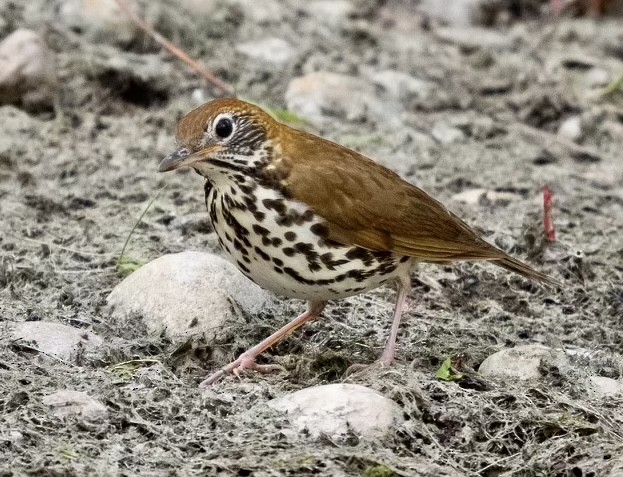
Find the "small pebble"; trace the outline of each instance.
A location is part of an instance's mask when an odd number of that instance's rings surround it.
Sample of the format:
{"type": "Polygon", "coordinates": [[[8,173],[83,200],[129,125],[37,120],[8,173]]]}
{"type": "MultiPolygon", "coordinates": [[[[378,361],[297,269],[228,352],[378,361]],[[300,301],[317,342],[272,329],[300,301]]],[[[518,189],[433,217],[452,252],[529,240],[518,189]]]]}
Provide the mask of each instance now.
{"type": "Polygon", "coordinates": [[[11,339],[23,344],[31,347],[47,355],[56,357],[65,360],[71,360],[79,351],[91,351],[103,344],[103,339],[91,332],[81,329],[74,328],[63,324],[43,321],[29,321],[27,322],[20,322],[12,324],[10,333],[11,339]]]}
{"type": "Polygon", "coordinates": [[[22,105],[28,109],[36,110],[42,108],[49,108],[53,103],[56,95],[57,85],[54,56],[40,35],[33,31],[25,29],[18,29],[5,38],[0,43],[0,104],[17,104],[22,105]]]}
{"type": "Polygon", "coordinates": [[[301,433],[307,433],[313,438],[318,438],[323,433],[336,440],[343,439],[351,431],[361,438],[379,438],[391,432],[402,420],[400,407],[393,401],[374,390],[360,385],[338,383],[307,388],[269,402],[269,406],[279,411],[287,413],[288,419],[294,429],[301,433]]]}
{"type": "Polygon", "coordinates": [[[42,399],[43,404],[49,406],[57,417],[79,416],[92,421],[100,420],[106,417],[108,412],[106,406],[83,392],[71,390],[60,390],[50,395],[46,396],[42,399]]]}
{"type": "Polygon", "coordinates": [[[570,365],[567,357],[563,352],[538,344],[529,344],[500,350],[486,358],[480,365],[478,372],[484,376],[496,378],[519,380],[527,380],[538,379],[542,377],[541,370],[544,364],[550,364],[555,366],[560,369],[568,368],[570,365]]]}

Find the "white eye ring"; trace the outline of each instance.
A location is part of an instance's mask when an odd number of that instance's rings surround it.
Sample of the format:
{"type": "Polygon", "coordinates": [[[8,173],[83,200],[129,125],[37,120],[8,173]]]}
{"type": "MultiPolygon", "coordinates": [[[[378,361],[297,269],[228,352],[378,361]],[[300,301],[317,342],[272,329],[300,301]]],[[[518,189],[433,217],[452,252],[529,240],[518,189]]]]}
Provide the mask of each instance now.
{"type": "Polygon", "coordinates": [[[220,114],[214,119],[213,123],[212,131],[214,135],[220,140],[226,141],[232,137],[235,131],[236,127],[235,122],[230,114],[220,114]]]}

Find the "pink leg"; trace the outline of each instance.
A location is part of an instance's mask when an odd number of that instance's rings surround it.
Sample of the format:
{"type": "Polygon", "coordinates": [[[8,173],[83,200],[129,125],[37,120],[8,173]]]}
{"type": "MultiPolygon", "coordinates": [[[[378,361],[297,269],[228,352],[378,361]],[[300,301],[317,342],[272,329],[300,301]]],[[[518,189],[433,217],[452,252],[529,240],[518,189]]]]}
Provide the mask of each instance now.
{"type": "Polygon", "coordinates": [[[243,369],[252,369],[261,372],[268,372],[284,368],[278,365],[259,365],[255,363],[255,358],[273,345],[280,341],[289,334],[300,327],[307,322],[318,317],[326,305],[326,302],[308,302],[308,307],[306,311],[298,317],[268,337],[252,348],[240,355],[237,359],[213,374],[201,383],[199,387],[204,387],[212,384],[217,381],[227,373],[234,373],[237,377],[243,369]]]}
{"type": "Polygon", "coordinates": [[[383,353],[379,361],[383,366],[390,366],[394,359],[396,347],[396,341],[401,317],[408,293],[410,289],[410,283],[408,279],[399,281],[397,299],[393,316],[393,320],[389,336],[383,353]]]}

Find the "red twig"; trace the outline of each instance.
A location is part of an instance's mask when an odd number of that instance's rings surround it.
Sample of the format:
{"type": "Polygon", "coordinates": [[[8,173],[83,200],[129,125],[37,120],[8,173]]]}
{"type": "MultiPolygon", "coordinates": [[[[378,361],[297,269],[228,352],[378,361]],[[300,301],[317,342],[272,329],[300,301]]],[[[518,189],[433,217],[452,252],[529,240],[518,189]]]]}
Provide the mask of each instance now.
{"type": "Polygon", "coordinates": [[[553,208],[552,191],[546,186],[543,190],[543,221],[546,239],[551,242],[554,242],[556,239],[556,234],[554,225],[553,220],[553,213],[552,215],[553,208]]]}
{"type": "Polygon", "coordinates": [[[232,86],[224,82],[215,76],[187,54],[160,34],[148,23],[133,12],[127,4],[125,0],[116,0],[116,2],[123,12],[141,29],[153,38],[159,44],[175,56],[187,64],[207,81],[219,89],[226,94],[233,94],[234,91],[232,86]]]}

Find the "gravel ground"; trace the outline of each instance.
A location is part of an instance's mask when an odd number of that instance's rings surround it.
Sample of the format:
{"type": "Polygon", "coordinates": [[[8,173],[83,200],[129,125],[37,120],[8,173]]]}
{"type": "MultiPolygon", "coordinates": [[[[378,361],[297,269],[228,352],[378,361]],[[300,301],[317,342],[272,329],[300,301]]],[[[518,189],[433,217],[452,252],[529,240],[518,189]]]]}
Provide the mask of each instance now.
{"type": "Polygon", "coordinates": [[[241,315],[222,342],[184,346],[148,332],[140,319],[128,323],[113,319],[105,305],[108,294],[124,278],[115,265],[128,234],[151,199],[158,196],[132,235],[125,255],[140,265],[168,253],[190,250],[219,252],[205,219],[202,180],[193,173],[157,174],[157,164],[174,147],[173,132],[180,115],[217,94],[190,70],[135,30],[122,14],[77,18],[75,1],[4,1],[0,1],[0,38],[21,27],[37,31],[54,53],[58,83],[52,106],[0,106],[0,476],[128,475],[317,476],[623,476],[623,393],[590,393],[585,386],[589,376],[623,379],[623,168],[620,153],[623,142],[623,92],[603,92],[623,71],[623,19],[555,18],[532,10],[503,12],[483,31],[456,25],[442,26],[406,1],[301,1],[141,2],[142,13],[161,31],[236,89],[237,94],[312,132],[364,152],[437,197],[496,244],[565,283],[561,290],[548,290],[493,267],[481,265],[423,266],[413,280],[410,306],[401,327],[396,366],[344,375],[350,364],[374,362],[383,348],[395,292],[383,289],[331,305],[322,318],[267,352],[265,362],[280,362],[289,373],[227,378],[205,393],[196,386],[210,372],[302,311],[303,303],[279,299],[259,313],[241,315]],[[381,392],[399,405],[404,419],[384,437],[365,439],[354,433],[342,441],[293,433],[284,418],[267,408],[267,401],[310,386],[340,382],[360,384],[381,392]],[[481,362],[496,351],[535,342],[566,352],[570,366],[544,361],[535,380],[490,378],[476,373],[481,362]],[[102,342],[67,359],[43,355],[35,344],[10,337],[15,322],[56,322],[100,337],[102,342]],[[53,413],[48,396],[65,389],[84,392],[102,406],[91,408],[97,417],[53,413]],[[557,242],[545,243],[542,222],[542,187],[553,190],[557,242]],[[436,379],[437,370],[448,357],[463,377],[448,381],[436,379]],[[321,93],[307,98],[293,79],[302,77],[321,93]]]}

